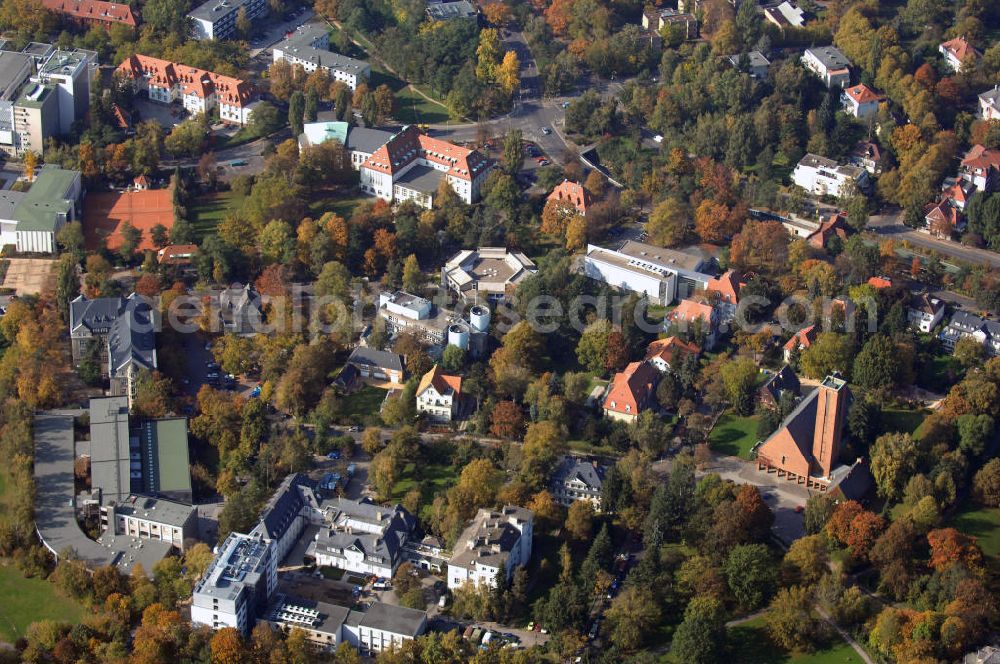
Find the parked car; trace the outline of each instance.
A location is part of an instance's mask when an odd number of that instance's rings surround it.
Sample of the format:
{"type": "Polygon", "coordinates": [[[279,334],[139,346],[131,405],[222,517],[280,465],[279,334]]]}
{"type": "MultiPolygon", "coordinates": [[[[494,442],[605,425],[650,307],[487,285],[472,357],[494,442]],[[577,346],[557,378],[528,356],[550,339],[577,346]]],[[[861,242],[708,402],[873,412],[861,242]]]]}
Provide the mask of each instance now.
{"type": "Polygon", "coordinates": [[[328,459],[335,460],[339,460],[341,456],[340,451],[338,450],[334,450],[330,452],[329,452],[327,456],[328,459]]]}
{"type": "Polygon", "coordinates": [[[391,589],[391,585],[388,581],[380,580],[375,582],[372,586],[374,590],[387,590],[391,589]]]}
{"type": "Polygon", "coordinates": [[[350,432],[361,432],[363,428],[362,426],[358,425],[353,425],[347,430],[350,432]]]}
{"type": "Polygon", "coordinates": [[[552,130],[548,127],[544,127],[540,129],[544,136],[545,135],[550,135],[552,130]]]}

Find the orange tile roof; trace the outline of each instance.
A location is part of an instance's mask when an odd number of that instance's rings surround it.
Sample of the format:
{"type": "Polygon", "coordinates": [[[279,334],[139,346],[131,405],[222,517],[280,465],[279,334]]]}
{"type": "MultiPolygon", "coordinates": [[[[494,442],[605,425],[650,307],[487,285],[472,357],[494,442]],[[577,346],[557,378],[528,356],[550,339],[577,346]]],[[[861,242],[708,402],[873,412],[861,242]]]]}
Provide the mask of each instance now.
{"type": "Polygon", "coordinates": [[[136,54],[122,62],[116,71],[134,80],[143,77],[147,78],[150,85],[163,88],[180,87],[183,94],[196,96],[203,99],[214,94],[221,103],[239,107],[246,106],[254,100],[256,93],[252,84],[246,81],[177,63],[148,56],[136,54]]]}
{"type": "Polygon", "coordinates": [[[939,45],[947,51],[961,62],[965,60],[967,56],[978,57],[978,51],[973,47],[962,37],[957,37],[939,45]]]}
{"type": "Polygon", "coordinates": [[[94,21],[110,25],[115,24],[122,24],[134,27],[138,24],[129,4],[110,2],[99,0],[42,0],[43,6],[50,11],[63,14],[83,22],[94,21]]]}
{"type": "Polygon", "coordinates": [[[198,246],[193,244],[182,244],[178,245],[169,245],[160,249],[157,253],[157,258],[159,262],[168,264],[182,262],[187,262],[198,253],[198,246]]]}
{"type": "Polygon", "coordinates": [[[104,246],[113,251],[121,245],[120,227],[125,221],[144,232],[138,251],[155,250],[150,231],[159,223],[169,230],[174,226],[174,213],[171,189],[162,189],[88,194],[84,205],[83,226],[87,251],[98,251],[104,246]]]}
{"type": "Polygon", "coordinates": [[[740,285],[739,281],[734,270],[728,270],[718,277],[710,279],[706,287],[707,291],[719,293],[723,301],[732,304],[737,304],[739,295],[740,285]]]}
{"type": "Polygon", "coordinates": [[[713,307],[709,304],[701,303],[688,299],[684,299],[678,305],[669,315],[671,319],[692,322],[697,319],[700,318],[708,323],[712,322],[713,307]]]}
{"type": "Polygon", "coordinates": [[[589,193],[583,186],[576,182],[565,180],[557,185],[549,195],[547,201],[565,202],[575,208],[580,215],[585,216],[587,209],[591,202],[591,198],[589,193]]]}
{"type": "Polygon", "coordinates": [[[647,360],[651,360],[658,357],[668,364],[672,364],[677,359],[679,355],[700,355],[701,349],[695,344],[686,342],[675,336],[671,336],[666,338],[654,340],[647,347],[645,358],[647,360]]]}
{"type": "Polygon", "coordinates": [[[878,276],[874,276],[868,279],[867,283],[877,289],[889,288],[892,286],[892,282],[890,278],[878,276]]]}
{"type": "Polygon", "coordinates": [[[980,144],[976,144],[966,154],[961,163],[962,167],[972,170],[988,170],[991,168],[1000,168],[1000,150],[988,149],[980,144]]]}
{"type": "Polygon", "coordinates": [[[416,394],[418,395],[425,391],[429,386],[433,386],[436,391],[442,395],[447,395],[450,391],[455,397],[461,394],[462,377],[445,374],[439,365],[435,365],[432,369],[422,376],[417,389],[416,394]]]}
{"type": "Polygon", "coordinates": [[[864,84],[859,84],[846,89],[845,88],[845,93],[858,104],[861,104],[880,101],[881,97],[864,84]]]}
{"type": "Polygon", "coordinates": [[[447,174],[460,179],[471,181],[488,167],[490,160],[479,152],[467,149],[442,140],[423,135],[414,126],[407,126],[377,150],[364,162],[363,167],[385,174],[395,174],[417,159],[421,158],[446,168],[447,174]]]}
{"type": "Polygon", "coordinates": [[[604,403],[604,408],[615,412],[632,415],[638,415],[641,410],[646,407],[649,398],[652,393],[658,373],[655,368],[645,362],[632,362],[621,372],[615,374],[607,397],[604,403]]]}

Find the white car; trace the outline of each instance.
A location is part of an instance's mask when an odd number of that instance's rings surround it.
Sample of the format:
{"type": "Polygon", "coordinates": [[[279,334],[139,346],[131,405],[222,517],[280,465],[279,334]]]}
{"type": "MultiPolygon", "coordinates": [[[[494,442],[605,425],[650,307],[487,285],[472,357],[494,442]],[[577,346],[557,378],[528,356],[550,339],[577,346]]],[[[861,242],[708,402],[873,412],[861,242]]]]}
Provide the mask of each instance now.
{"type": "Polygon", "coordinates": [[[664,137],[658,134],[653,137],[653,141],[657,143],[662,143],[664,137]]]}

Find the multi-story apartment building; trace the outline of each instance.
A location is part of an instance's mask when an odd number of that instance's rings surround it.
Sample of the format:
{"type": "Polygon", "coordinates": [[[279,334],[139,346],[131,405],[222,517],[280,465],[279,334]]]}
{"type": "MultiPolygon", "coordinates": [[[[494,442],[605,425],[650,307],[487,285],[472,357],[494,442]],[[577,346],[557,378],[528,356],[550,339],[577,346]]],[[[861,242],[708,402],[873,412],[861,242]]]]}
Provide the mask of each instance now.
{"type": "Polygon", "coordinates": [[[859,189],[865,189],[869,182],[868,172],[862,168],[850,165],[841,165],[837,161],[813,154],[806,154],[796,166],[792,174],[792,181],[810,193],[817,196],[829,195],[837,197],[845,195],[853,186],[859,189]]]}
{"type": "Polygon", "coordinates": [[[820,46],[806,49],[801,58],[803,65],[821,79],[828,88],[838,87],[842,88],[847,86],[850,82],[850,61],[840,50],[833,46],[820,46]]]}
{"type": "Polygon", "coordinates": [[[550,483],[550,490],[557,502],[566,507],[579,500],[585,500],[591,503],[595,510],[600,511],[604,476],[607,469],[595,461],[590,461],[578,457],[566,456],[555,472],[550,483]]]}
{"type": "Polygon", "coordinates": [[[399,505],[388,507],[372,503],[367,500],[360,501],[338,498],[324,504],[324,525],[306,550],[306,556],[314,559],[317,565],[333,567],[361,574],[373,574],[380,577],[390,578],[400,563],[406,559],[403,548],[414,534],[417,526],[415,518],[399,505]]]}
{"type": "Polygon", "coordinates": [[[193,114],[208,113],[217,108],[221,122],[243,126],[250,121],[257,92],[252,84],[243,80],[148,56],[136,54],[123,61],[117,69],[117,73],[132,81],[137,91],[145,91],[151,101],[168,104],[179,101],[187,111],[193,114]]]}
{"type": "Polygon", "coordinates": [[[366,193],[390,202],[410,200],[423,207],[430,208],[441,183],[446,181],[458,196],[469,205],[478,201],[482,184],[495,164],[483,154],[422,134],[414,126],[407,126],[374,152],[360,168],[361,189],[366,193]]]}
{"type": "Polygon", "coordinates": [[[209,0],[191,11],[187,15],[192,24],[192,37],[199,40],[208,39],[222,40],[235,38],[237,34],[237,21],[241,9],[245,12],[246,18],[252,22],[268,14],[269,8],[266,0],[209,0]]]}
{"type": "Polygon", "coordinates": [[[42,154],[46,139],[70,132],[74,122],[84,116],[89,108],[91,78],[97,67],[97,56],[95,52],[77,49],[70,51],[57,50],[49,44],[31,43],[21,52],[0,50],[0,150],[11,156],[20,156],[29,151],[42,154]]]}
{"type": "Polygon", "coordinates": [[[370,76],[371,69],[368,63],[329,51],[329,29],[323,24],[309,24],[298,29],[284,40],[273,46],[272,53],[274,62],[283,61],[302,66],[306,74],[321,70],[328,73],[332,79],[343,83],[353,90],[361,83],[366,81],[370,76]]]}

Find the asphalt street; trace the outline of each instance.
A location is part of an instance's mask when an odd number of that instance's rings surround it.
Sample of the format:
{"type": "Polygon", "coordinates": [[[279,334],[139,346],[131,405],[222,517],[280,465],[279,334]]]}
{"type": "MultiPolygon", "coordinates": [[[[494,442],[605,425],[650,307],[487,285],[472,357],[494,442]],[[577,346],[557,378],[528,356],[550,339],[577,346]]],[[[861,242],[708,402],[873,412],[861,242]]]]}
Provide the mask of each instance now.
{"type": "Polygon", "coordinates": [[[902,211],[894,211],[884,215],[874,215],[869,218],[868,229],[881,236],[904,240],[916,247],[935,251],[962,261],[974,264],[984,264],[994,267],[1000,267],[1000,255],[989,250],[966,246],[959,243],[947,240],[939,239],[927,233],[921,232],[906,226],[902,221],[902,211]]]}

